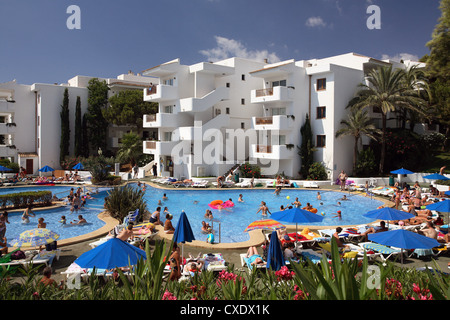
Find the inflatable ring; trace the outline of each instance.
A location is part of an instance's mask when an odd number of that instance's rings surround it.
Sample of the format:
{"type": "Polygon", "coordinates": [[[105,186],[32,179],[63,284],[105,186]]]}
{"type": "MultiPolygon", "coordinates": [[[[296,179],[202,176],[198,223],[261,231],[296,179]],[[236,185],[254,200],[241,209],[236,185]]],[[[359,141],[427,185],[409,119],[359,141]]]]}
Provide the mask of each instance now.
{"type": "Polygon", "coordinates": [[[315,208],[311,208],[313,209],[307,210],[313,213],[317,213],[319,211],[315,208]]]}
{"type": "Polygon", "coordinates": [[[215,200],[213,201],[212,202],[211,200],[210,205],[215,206],[219,204],[221,204],[224,202],[221,200],[215,200]]]}
{"type": "Polygon", "coordinates": [[[376,209],[382,209],[383,207],[384,206],[380,206],[376,209]]]}

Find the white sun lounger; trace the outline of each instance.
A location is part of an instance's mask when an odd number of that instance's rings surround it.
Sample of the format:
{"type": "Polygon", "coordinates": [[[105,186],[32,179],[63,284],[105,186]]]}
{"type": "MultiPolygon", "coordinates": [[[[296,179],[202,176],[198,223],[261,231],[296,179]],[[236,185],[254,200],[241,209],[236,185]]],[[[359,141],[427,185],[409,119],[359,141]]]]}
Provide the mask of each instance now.
{"type": "Polygon", "coordinates": [[[303,187],[306,188],[319,188],[319,184],[318,186],[317,182],[313,181],[304,181],[303,183],[303,187]]]}

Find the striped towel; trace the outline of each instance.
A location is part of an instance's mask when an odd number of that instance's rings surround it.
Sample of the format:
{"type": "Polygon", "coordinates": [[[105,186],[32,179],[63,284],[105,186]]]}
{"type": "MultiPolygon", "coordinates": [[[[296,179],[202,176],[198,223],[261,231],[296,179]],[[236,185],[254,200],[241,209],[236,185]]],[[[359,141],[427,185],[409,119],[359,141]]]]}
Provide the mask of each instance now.
{"type": "Polygon", "coordinates": [[[402,252],[401,251],[397,249],[393,249],[389,247],[380,244],[374,243],[368,243],[363,245],[364,248],[367,249],[373,250],[379,252],[383,254],[390,254],[398,252],[402,252]]]}

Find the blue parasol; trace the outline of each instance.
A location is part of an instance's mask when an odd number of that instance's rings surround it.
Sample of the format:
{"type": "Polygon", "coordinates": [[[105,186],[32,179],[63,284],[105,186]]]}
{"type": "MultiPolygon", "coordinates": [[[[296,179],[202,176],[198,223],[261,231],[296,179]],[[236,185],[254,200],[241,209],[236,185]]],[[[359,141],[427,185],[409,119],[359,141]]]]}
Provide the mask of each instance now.
{"type": "Polygon", "coordinates": [[[110,269],[118,267],[124,267],[137,264],[140,259],[146,259],[146,255],[145,251],[117,238],[112,238],[99,246],[82,254],[79,258],[73,262],[82,268],[91,268],[110,269]]]}
{"type": "MultiPolygon", "coordinates": [[[[271,214],[271,218],[278,221],[291,222],[296,224],[296,233],[298,232],[297,228],[299,223],[308,223],[321,222],[323,219],[323,217],[314,213],[310,212],[310,211],[295,207],[295,208],[285,210],[281,211],[275,212],[271,214]]],[[[297,242],[297,236],[296,239],[297,242]]]]}
{"type": "Polygon", "coordinates": [[[0,170],[1,172],[6,171],[12,171],[12,169],[5,167],[0,165],[0,170]]]}
{"type": "Polygon", "coordinates": [[[44,168],[39,169],[40,172],[47,172],[54,171],[54,169],[46,165],[47,166],[42,167],[44,168]]]}
{"type": "Polygon", "coordinates": [[[393,174],[414,174],[414,172],[408,170],[403,168],[399,169],[396,170],[390,172],[393,174]]]}
{"type": "Polygon", "coordinates": [[[280,241],[279,242],[278,236],[276,231],[273,231],[271,235],[268,252],[267,253],[267,262],[266,267],[271,269],[275,271],[279,270],[281,267],[285,265],[285,261],[280,241]]]}
{"type": "Polygon", "coordinates": [[[431,249],[440,246],[439,242],[435,239],[424,236],[417,233],[402,229],[398,229],[390,231],[382,232],[367,235],[369,240],[383,245],[401,248],[402,252],[401,256],[403,265],[403,249],[431,249]]]}
{"type": "Polygon", "coordinates": [[[79,163],[78,163],[73,167],[71,168],[74,169],[79,170],[83,170],[84,168],[84,167],[80,161],[79,163]]]}
{"type": "MultiPolygon", "coordinates": [[[[193,232],[186,214],[184,211],[182,211],[176,227],[174,232],[172,240],[176,243],[180,243],[191,242],[196,239],[195,238],[193,232]]],[[[183,244],[182,251],[182,255],[183,257],[184,246],[183,244]]]]}
{"type": "Polygon", "coordinates": [[[435,173],[425,176],[423,176],[424,179],[437,180],[450,180],[450,179],[442,175],[437,173],[435,173]]]}
{"type": "Polygon", "coordinates": [[[404,220],[416,217],[414,215],[414,214],[388,207],[384,207],[379,209],[373,210],[363,214],[363,216],[379,220],[386,220],[390,221],[395,220],[404,220]]]}

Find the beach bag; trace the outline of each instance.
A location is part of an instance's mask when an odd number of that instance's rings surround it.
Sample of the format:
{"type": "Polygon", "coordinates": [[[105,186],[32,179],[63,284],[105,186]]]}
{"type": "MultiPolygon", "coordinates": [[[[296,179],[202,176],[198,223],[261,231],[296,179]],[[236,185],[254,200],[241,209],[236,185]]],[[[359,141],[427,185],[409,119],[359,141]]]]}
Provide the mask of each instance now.
{"type": "Polygon", "coordinates": [[[16,260],[25,259],[26,257],[24,252],[20,250],[16,251],[11,254],[11,258],[12,260],[16,260]]]}

